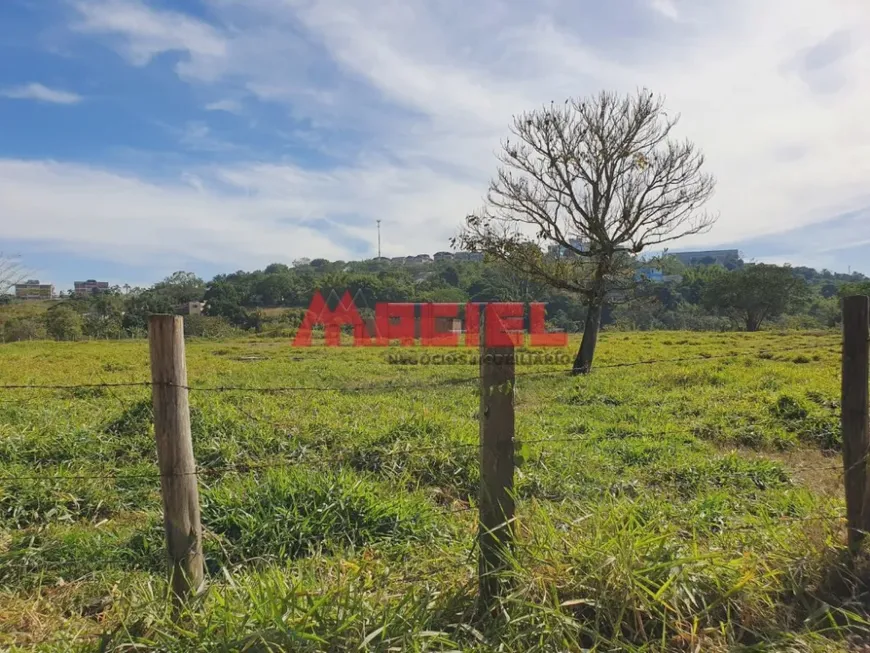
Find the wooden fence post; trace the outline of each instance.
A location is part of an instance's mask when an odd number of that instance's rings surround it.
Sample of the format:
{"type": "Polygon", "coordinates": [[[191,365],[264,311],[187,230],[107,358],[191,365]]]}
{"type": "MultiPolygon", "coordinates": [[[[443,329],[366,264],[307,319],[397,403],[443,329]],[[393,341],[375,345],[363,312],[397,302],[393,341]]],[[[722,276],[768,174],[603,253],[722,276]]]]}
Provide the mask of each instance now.
{"type": "Polygon", "coordinates": [[[850,296],[843,299],[843,334],[841,414],[845,493],[848,528],[848,547],[853,554],[858,552],[865,534],[870,528],[870,510],[867,505],[870,495],[867,458],[870,453],[870,433],[868,429],[868,384],[870,380],[870,298],[863,296],[850,296]]]}
{"type": "Polygon", "coordinates": [[[202,533],[195,461],[192,446],[183,327],[183,318],[172,315],[152,315],[149,321],[149,339],[154,420],[164,513],[164,522],[170,566],[170,578],[177,607],[186,597],[200,590],[204,577],[202,546],[202,533]]]}
{"type": "Polygon", "coordinates": [[[480,549],[478,570],[480,606],[484,611],[494,607],[494,599],[501,595],[508,584],[503,572],[507,562],[506,557],[513,543],[514,533],[513,523],[515,508],[513,492],[515,419],[514,405],[515,364],[513,347],[487,347],[484,324],[486,320],[480,319],[480,414],[479,418],[480,452],[479,542],[480,549]]]}

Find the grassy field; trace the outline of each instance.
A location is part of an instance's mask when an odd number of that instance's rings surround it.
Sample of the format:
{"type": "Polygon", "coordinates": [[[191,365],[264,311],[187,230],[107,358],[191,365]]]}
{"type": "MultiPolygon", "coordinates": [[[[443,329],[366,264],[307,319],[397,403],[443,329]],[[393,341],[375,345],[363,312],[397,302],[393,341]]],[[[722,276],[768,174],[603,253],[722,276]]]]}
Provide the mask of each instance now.
{"type": "MultiPolygon", "coordinates": [[[[536,375],[560,366],[519,365],[516,395],[520,465],[517,470],[518,536],[514,589],[495,618],[474,619],[476,584],[477,394],[475,365],[389,365],[384,349],[292,349],[287,341],[251,339],[187,343],[190,385],[213,388],[191,391],[194,449],[198,460],[209,587],[190,612],[174,619],[168,609],[159,489],[147,386],[0,391],[0,648],[28,650],[559,651],[845,650],[866,627],[862,574],[844,566],[839,430],[839,333],[699,334],[695,333],[605,333],[594,374],[586,377],[536,375]],[[213,390],[217,387],[307,387],[297,391],[213,390]],[[689,360],[633,365],[624,363],[676,358],[689,360]]],[[[148,344],[141,342],[19,343],[0,346],[0,384],[62,385],[148,381],[148,344]]]]}

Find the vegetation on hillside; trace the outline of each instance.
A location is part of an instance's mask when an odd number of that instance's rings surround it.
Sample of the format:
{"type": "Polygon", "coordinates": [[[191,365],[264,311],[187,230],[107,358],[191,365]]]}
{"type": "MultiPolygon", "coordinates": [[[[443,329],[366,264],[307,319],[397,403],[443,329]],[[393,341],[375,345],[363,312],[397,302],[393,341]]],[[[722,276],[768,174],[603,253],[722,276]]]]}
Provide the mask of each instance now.
{"type": "MultiPolygon", "coordinates": [[[[149,288],[119,289],[83,297],[65,297],[56,302],[18,301],[7,297],[0,307],[0,336],[4,342],[50,338],[65,340],[144,337],[149,313],[174,312],[188,301],[203,300],[206,304],[206,315],[189,316],[185,322],[189,336],[220,338],[244,331],[273,336],[292,337],[317,289],[334,305],[347,289],[363,314],[372,312],[377,302],[490,302],[497,301],[546,302],[549,326],[575,333],[584,329],[586,310],[573,294],[555,289],[498,261],[475,262],[451,260],[420,264],[398,264],[375,260],[350,262],[317,260],[296,262],[291,266],[275,263],[262,270],[218,275],[208,283],[188,272],[179,272],[149,288]]],[[[607,329],[632,330],[677,329],[723,331],[773,327],[826,328],[839,324],[839,298],[846,294],[870,292],[870,282],[861,274],[844,275],[802,267],[795,268],[728,262],[728,268],[714,263],[686,266],[670,255],[650,261],[634,261],[634,280],[630,300],[603,306],[602,323],[607,329]],[[650,282],[643,274],[652,267],[668,274],[665,281],[650,282]],[[777,304],[746,305],[766,297],[777,304]],[[747,321],[748,311],[765,319],[747,321]]]]}

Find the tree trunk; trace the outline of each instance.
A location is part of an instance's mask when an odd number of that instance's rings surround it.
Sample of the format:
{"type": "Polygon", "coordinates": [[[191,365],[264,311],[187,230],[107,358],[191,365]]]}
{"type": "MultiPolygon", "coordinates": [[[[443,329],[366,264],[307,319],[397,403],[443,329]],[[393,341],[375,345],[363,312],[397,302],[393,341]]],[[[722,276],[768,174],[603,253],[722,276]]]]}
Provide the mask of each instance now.
{"type": "Polygon", "coordinates": [[[749,313],[746,320],[746,328],[747,332],[756,332],[760,325],[760,320],[757,315],[753,313],[749,313]]]}
{"type": "Polygon", "coordinates": [[[588,374],[591,370],[600,328],[601,317],[603,309],[603,298],[597,298],[592,301],[589,307],[586,319],[584,331],[580,347],[573,365],[573,374],[588,374]]]}
{"type": "Polygon", "coordinates": [[[612,260],[607,256],[603,256],[598,260],[593,285],[593,292],[590,296],[584,331],[579,350],[574,362],[572,374],[588,374],[591,370],[600,328],[601,317],[606,296],[607,288],[605,283],[606,275],[611,266],[612,260]]]}

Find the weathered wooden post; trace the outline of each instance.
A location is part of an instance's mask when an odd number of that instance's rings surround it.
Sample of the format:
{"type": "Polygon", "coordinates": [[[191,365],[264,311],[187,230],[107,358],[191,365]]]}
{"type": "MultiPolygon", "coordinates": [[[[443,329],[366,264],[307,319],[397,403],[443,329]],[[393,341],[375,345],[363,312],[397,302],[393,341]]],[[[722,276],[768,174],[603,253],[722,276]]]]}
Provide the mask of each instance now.
{"type": "Polygon", "coordinates": [[[868,429],[868,384],[870,380],[870,299],[866,296],[850,296],[843,299],[843,338],[841,411],[845,493],[848,528],[848,546],[853,555],[859,551],[865,534],[870,528],[870,488],[867,470],[870,451],[870,433],[868,429]]]}
{"type": "Polygon", "coordinates": [[[507,565],[507,557],[513,544],[515,507],[513,494],[515,421],[514,402],[515,364],[513,347],[495,347],[487,344],[485,322],[493,320],[491,316],[481,320],[480,337],[480,403],[479,430],[480,438],[479,563],[478,567],[480,605],[483,610],[489,610],[508,585],[504,572],[507,565]]]}
{"type": "Polygon", "coordinates": [[[170,566],[170,580],[177,607],[187,596],[200,590],[204,580],[204,570],[202,548],[202,532],[195,460],[192,446],[183,327],[183,318],[172,315],[153,315],[149,321],[149,338],[155,435],[156,439],[164,513],[164,522],[170,566]]]}

